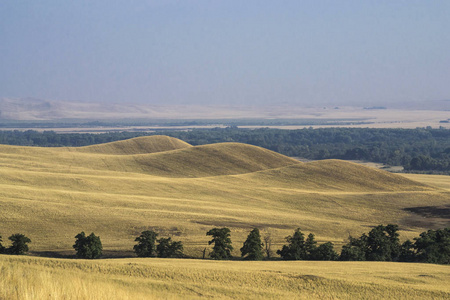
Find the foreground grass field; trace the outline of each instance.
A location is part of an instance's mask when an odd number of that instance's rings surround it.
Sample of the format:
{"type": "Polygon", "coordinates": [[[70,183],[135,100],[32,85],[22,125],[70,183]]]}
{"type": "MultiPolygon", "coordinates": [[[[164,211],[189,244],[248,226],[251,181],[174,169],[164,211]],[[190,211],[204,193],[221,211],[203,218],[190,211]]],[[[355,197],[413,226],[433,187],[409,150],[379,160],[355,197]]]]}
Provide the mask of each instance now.
{"type": "Polygon", "coordinates": [[[278,299],[448,299],[450,295],[450,270],[448,266],[424,264],[369,262],[323,262],[301,261],[292,262],[272,261],[260,262],[163,259],[121,259],[93,261],[24,257],[0,256],[0,299],[187,299],[210,298],[233,299],[259,299],[263,298],[278,299]]]}
{"type": "Polygon", "coordinates": [[[200,258],[208,241],[205,233],[214,226],[228,226],[231,230],[231,237],[237,251],[252,227],[259,227],[263,235],[270,233],[274,241],[274,250],[280,248],[286,236],[291,234],[299,226],[304,233],[313,232],[319,242],[332,241],[339,247],[350,234],[357,235],[369,231],[373,225],[392,223],[400,224],[402,238],[412,238],[428,228],[449,226],[448,219],[425,218],[405,209],[412,207],[450,205],[449,177],[439,177],[436,185],[424,175],[406,177],[344,161],[333,160],[303,163],[265,149],[244,144],[228,143],[193,147],[179,140],[162,136],[154,136],[113,143],[79,148],[43,148],[0,145],[0,234],[4,237],[19,232],[31,238],[30,250],[37,255],[73,255],[74,236],[81,231],[94,232],[102,238],[106,256],[131,256],[135,238],[142,230],[152,229],[164,236],[170,236],[184,243],[187,255],[200,258]]]}

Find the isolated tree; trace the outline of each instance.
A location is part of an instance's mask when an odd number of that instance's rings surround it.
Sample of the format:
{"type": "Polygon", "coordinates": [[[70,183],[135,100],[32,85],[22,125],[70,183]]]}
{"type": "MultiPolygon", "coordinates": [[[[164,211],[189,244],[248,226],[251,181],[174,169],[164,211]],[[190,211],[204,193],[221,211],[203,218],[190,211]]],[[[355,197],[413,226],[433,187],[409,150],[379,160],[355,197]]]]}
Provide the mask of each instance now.
{"type": "Polygon", "coordinates": [[[75,236],[76,240],[73,246],[76,252],[76,256],[79,258],[90,259],[94,259],[99,258],[102,254],[102,244],[99,236],[96,236],[93,232],[87,237],[83,231],[75,236]]]}
{"type": "Polygon", "coordinates": [[[241,249],[240,248],[241,253],[241,257],[242,257],[247,260],[262,260],[263,256],[263,251],[262,253],[263,245],[261,239],[260,232],[258,228],[254,228],[249,234],[241,249]]]}
{"type": "Polygon", "coordinates": [[[221,259],[227,259],[231,258],[231,251],[233,250],[232,243],[230,237],[230,229],[226,228],[214,228],[210,230],[205,234],[212,236],[212,240],[208,242],[210,245],[214,243],[213,250],[210,254],[211,258],[220,260],[221,259]]]}
{"type": "Polygon", "coordinates": [[[153,231],[149,230],[147,231],[143,231],[140,236],[135,239],[136,242],[139,242],[133,248],[135,252],[138,257],[153,257],[155,256],[156,242],[156,238],[158,234],[153,231]]]}
{"type": "Polygon", "coordinates": [[[305,247],[304,234],[300,230],[298,227],[295,231],[293,236],[286,237],[286,241],[288,242],[288,245],[283,245],[282,249],[277,251],[277,255],[278,254],[285,260],[303,260],[307,258],[307,253],[305,247]]]}
{"type": "Polygon", "coordinates": [[[158,240],[158,244],[156,248],[157,256],[163,258],[176,258],[183,257],[183,246],[181,241],[172,241],[170,237],[168,238],[162,238],[158,240]]]}
{"type": "Polygon", "coordinates": [[[8,239],[12,241],[12,245],[7,249],[7,253],[9,254],[18,255],[22,255],[26,253],[29,249],[27,244],[31,242],[29,238],[22,234],[12,234],[8,239]]]}

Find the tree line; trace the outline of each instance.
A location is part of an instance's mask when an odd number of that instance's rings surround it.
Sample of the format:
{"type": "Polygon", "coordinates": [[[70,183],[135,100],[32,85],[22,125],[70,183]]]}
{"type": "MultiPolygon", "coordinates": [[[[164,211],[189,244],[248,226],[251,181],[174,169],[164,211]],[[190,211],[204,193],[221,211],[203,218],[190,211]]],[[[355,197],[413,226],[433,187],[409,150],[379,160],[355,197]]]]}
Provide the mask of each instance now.
{"type": "MultiPolygon", "coordinates": [[[[310,232],[307,238],[298,227],[292,235],[286,237],[287,244],[275,252],[284,260],[349,261],[384,261],[407,262],[420,262],[442,264],[450,264],[450,228],[431,230],[421,233],[417,238],[400,243],[398,229],[398,225],[389,224],[376,226],[369,232],[357,237],[350,236],[347,243],[343,245],[340,255],[335,251],[333,243],[328,242],[318,245],[314,234],[310,232]]],[[[142,231],[140,236],[136,237],[133,249],[136,255],[141,257],[180,258],[186,257],[183,252],[183,245],[181,241],[173,241],[171,237],[158,239],[158,233],[152,230],[142,231]]],[[[266,236],[263,244],[259,228],[254,228],[248,235],[240,250],[242,260],[260,260],[272,258],[271,241],[270,236],[266,236]]],[[[229,228],[213,228],[205,234],[213,238],[207,243],[213,246],[209,254],[210,259],[223,260],[232,259],[233,248],[231,238],[231,232],[229,228]]],[[[77,258],[92,259],[100,258],[102,254],[102,244],[100,238],[93,233],[87,236],[83,231],[75,236],[76,241],[73,247],[75,249],[77,258]]],[[[28,251],[28,244],[32,241],[22,234],[14,234],[8,238],[13,242],[11,246],[7,248],[1,245],[2,240],[0,235],[0,253],[20,255],[28,251]]]]}
{"type": "Polygon", "coordinates": [[[181,139],[193,145],[199,145],[223,142],[239,142],[258,146],[272,150],[291,157],[300,157],[314,160],[335,158],[340,159],[363,160],[391,165],[402,165],[407,172],[436,172],[450,174],[450,130],[446,129],[419,128],[415,129],[382,129],[360,128],[325,128],[315,129],[309,128],[294,130],[271,129],[265,128],[252,130],[239,128],[233,126],[228,128],[202,129],[196,129],[188,131],[159,131],[154,133],[134,132],[115,132],[96,134],[59,134],[52,131],[37,132],[32,130],[24,131],[0,131],[0,144],[32,146],[82,146],[117,141],[145,135],[162,134],[181,139]]]}

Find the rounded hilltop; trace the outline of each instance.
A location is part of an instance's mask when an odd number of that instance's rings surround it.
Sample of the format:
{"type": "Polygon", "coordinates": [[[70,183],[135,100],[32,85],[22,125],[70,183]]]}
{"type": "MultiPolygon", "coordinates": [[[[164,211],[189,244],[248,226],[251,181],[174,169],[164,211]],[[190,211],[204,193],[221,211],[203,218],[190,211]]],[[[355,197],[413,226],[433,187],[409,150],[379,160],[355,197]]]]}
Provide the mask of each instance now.
{"type": "Polygon", "coordinates": [[[104,154],[121,155],[130,155],[137,154],[154,153],[182,149],[192,147],[191,145],[179,139],[167,136],[156,135],[154,136],[146,136],[140,137],[119,141],[76,148],[72,148],[79,152],[104,154]]]}

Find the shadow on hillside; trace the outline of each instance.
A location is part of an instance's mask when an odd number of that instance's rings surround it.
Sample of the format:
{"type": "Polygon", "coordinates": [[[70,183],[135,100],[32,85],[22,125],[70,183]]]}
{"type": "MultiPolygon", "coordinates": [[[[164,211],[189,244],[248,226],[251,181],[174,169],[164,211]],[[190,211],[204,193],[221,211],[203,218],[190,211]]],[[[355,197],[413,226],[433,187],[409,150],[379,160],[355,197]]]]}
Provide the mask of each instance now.
{"type": "Polygon", "coordinates": [[[406,208],[402,209],[413,214],[403,219],[402,223],[409,226],[414,226],[432,229],[436,229],[450,227],[450,205],[445,205],[441,206],[426,206],[406,208]]]}
{"type": "Polygon", "coordinates": [[[252,228],[258,228],[262,229],[267,228],[288,229],[294,229],[298,227],[294,225],[275,224],[261,223],[249,223],[230,220],[231,221],[222,221],[216,220],[218,221],[190,221],[193,223],[204,225],[222,227],[228,227],[247,228],[251,229],[252,228]]]}

